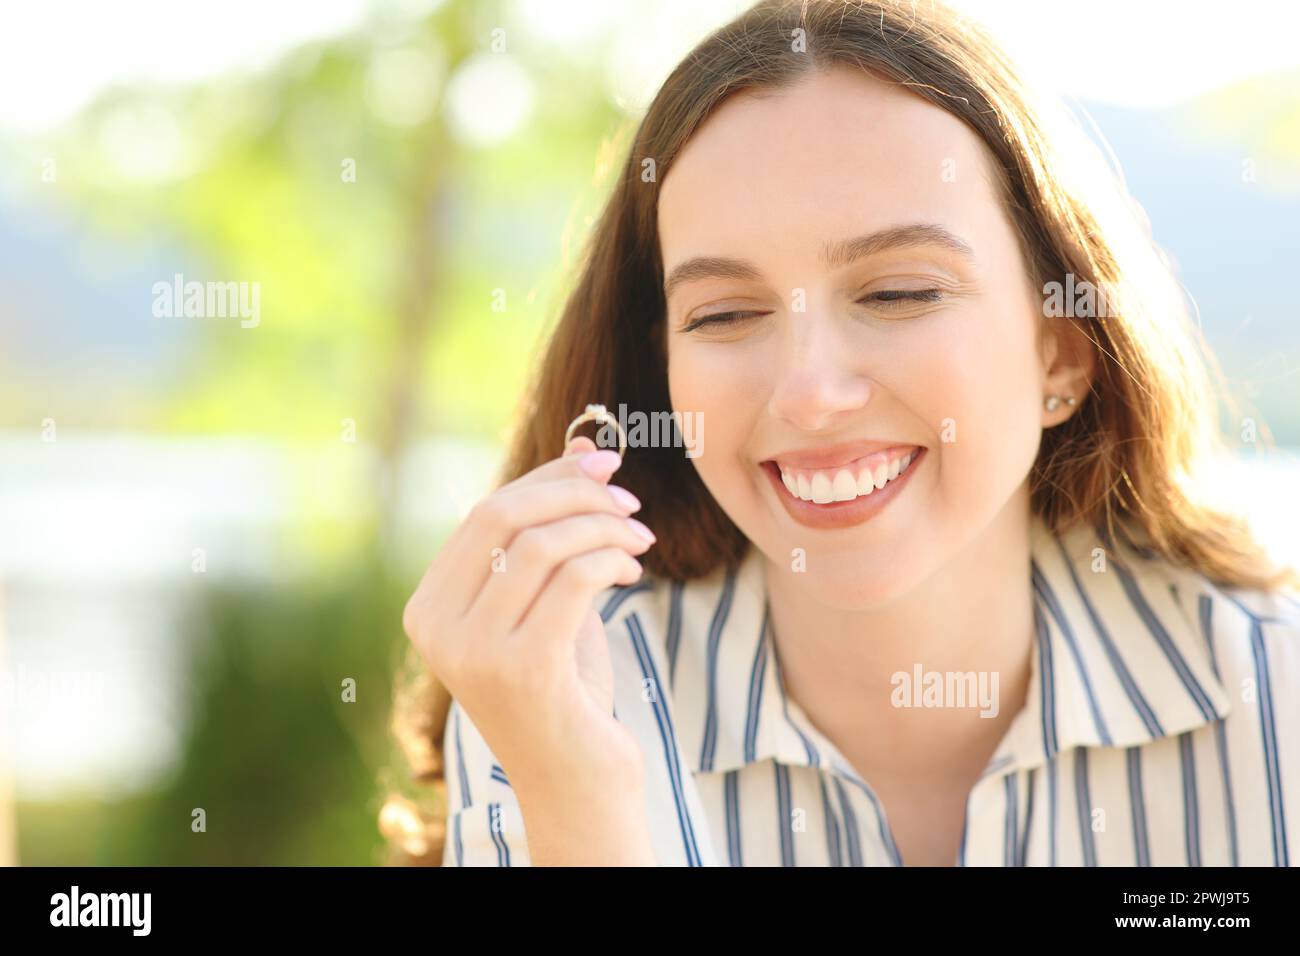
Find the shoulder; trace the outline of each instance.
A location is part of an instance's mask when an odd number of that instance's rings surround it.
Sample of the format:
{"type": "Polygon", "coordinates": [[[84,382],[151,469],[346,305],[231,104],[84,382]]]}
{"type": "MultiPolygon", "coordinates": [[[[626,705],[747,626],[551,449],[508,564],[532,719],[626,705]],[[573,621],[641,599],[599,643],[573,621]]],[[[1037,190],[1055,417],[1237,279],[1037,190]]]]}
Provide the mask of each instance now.
{"type": "MultiPolygon", "coordinates": [[[[1182,609],[1185,616],[1216,655],[1221,653],[1235,659],[1276,649],[1290,670],[1300,665],[1296,652],[1300,649],[1300,592],[1284,587],[1265,589],[1242,587],[1215,580],[1198,570],[1178,564],[1150,550],[1130,545],[1118,549],[1124,562],[1148,589],[1167,589],[1182,609]]],[[[1292,673],[1291,679],[1300,679],[1300,673],[1292,673]]]]}
{"type": "Polygon", "coordinates": [[[1244,588],[1218,582],[1193,569],[1176,566],[1163,559],[1148,557],[1140,562],[1141,571],[1153,586],[1168,587],[1190,628],[1203,641],[1213,669],[1228,696],[1236,717],[1247,715],[1252,722],[1262,721],[1279,729],[1295,728],[1293,745],[1300,753],[1300,593],[1288,588],[1266,589],[1244,588]]]}
{"type": "Polygon", "coordinates": [[[1122,578],[1121,590],[1129,592],[1129,601],[1138,600],[1144,611],[1163,608],[1169,600],[1178,610],[1177,621],[1163,620],[1164,626],[1177,626],[1207,648],[1216,671],[1223,665],[1254,666],[1257,660],[1261,669],[1295,690],[1300,679],[1300,592],[1286,588],[1268,590],[1237,587],[1214,580],[1198,570],[1177,563],[1151,549],[1082,528],[1065,535],[1071,560],[1079,567],[1103,550],[1122,578]],[[1274,660],[1276,667],[1264,666],[1274,660]]]}
{"type": "Polygon", "coordinates": [[[1161,727],[1215,725],[1237,749],[1283,755],[1300,762],[1300,595],[1289,589],[1265,590],[1234,587],[1148,548],[1092,527],[1078,527],[1057,536],[1036,538],[1037,587],[1051,588],[1049,608],[1074,626],[1074,637],[1084,642],[1081,657],[1107,663],[1092,672],[1116,676],[1119,702],[1127,702],[1143,716],[1142,724],[1157,715],[1161,727]]]}
{"type": "Polygon", "coordinates": [[[1239,588],[1215,583],[1200,575],[1184,574],[1181,581],[1191,596],[1184,602],[1189,613],[1194,613],[1219,665],[1272,687],[1274,693],[1300,697],[1300,594],[1287,589],[1265,590],[1239,588]]]}

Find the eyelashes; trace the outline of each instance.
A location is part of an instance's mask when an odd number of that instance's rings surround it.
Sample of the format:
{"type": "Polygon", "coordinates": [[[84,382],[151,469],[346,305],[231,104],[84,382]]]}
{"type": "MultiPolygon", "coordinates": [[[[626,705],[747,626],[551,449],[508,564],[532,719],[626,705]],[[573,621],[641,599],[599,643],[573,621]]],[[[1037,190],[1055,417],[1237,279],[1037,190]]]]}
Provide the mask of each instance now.
{"type": "MultiPolygon", "coordinates": [[[[883,290],[871,293],[858,300],[859,304],[869,305],[882,308],[886,311],[897,310],[915,302],[932,303],[943,300],[942,290],[932,288],[921,290],[883,290]]],[[[760,312],[743,310],[719,313],[698,318],[693,320],[680,330],[684,332],[690,332],[705,326],[720,327],[727,327],[735,325],[749,317],[765,314],[760,312]]]]}
{"type": "Polygon", "coordinates": [[[928,302],[940,301],[944,294],[938,289],[927,289],[925,290],[885,290],[870,294],[859,301],[895,302],[908,300],[928,302]],[[886,298],[876,299],[878,295],[886,298]]]}

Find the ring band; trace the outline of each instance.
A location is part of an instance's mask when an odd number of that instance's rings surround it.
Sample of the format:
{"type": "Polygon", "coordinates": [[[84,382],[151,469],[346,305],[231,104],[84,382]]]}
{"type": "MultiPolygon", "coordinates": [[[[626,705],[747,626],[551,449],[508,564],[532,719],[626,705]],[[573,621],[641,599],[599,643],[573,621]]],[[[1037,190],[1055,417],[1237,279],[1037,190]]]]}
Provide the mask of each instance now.
{"type": "Polygon", "coordinates": [[[566,431],[564,444],[565,450],[572,439],[574,431],[583,423],[591,421],[605,422],[614,426],[618,434],[620,459],[625,455],[627,444],[626,435],[623,428],[614,416],[610,414],[602,404],[588,404],[581,415],[575,418],[569,425],[566,431]]]}

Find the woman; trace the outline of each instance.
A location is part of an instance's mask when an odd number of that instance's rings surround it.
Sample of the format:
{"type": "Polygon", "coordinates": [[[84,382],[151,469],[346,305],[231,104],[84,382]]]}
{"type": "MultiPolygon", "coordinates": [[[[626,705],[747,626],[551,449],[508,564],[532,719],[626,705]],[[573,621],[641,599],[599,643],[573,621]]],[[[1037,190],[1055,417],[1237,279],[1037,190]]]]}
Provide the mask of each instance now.
{"type": "Polygon", "coordinates": [[[1239,520],[1208,505],[1191,479],[1216,442],[1214,394],[1176,282],[1127,198],[1076,131],[1052,126],[990,39],[945,11],[904,3],[762,2],[701,43],[668,78],[645,117],[546,356],[502,486],[482,501],[446,543],[409,601],[403,623],[420,661],[456,698],[431,702],[404,726],[422,726],[427,770],[446,777],[446,833],[388,811],[385,827],[415,848],[456,865],[1288,865],[1300,806],[1300,612],[1293,569],[1274,567],[1239,520]],[[560,452],[567,424],[592,401],[630,418],[672,412],[696,445],[632,442],[625,458],[581,435],[560,452]]]}

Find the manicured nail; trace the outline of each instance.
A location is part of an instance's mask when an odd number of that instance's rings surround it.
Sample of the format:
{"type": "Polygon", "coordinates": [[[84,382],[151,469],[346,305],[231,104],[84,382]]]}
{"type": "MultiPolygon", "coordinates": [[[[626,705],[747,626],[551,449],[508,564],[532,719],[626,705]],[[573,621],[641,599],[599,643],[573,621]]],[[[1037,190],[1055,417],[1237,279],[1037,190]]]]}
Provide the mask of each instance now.
{"type": "Polygon", "coordinates": [[[656,538],[652,531],[645,525],[636,519],[630,517],[625,519],[635,532],[648,543],[653,544],[656,538]]]}
{"type": "Polygon", "coordinates": [[[606,488],[619,506],[630,512],[638,510],[642,507],[641,502],[630,492],[618,486],[611,485],[606,488]]]}
{"type": "Polygon", "coordinates": [[[601,450],[588,453],[579,458],[579,467],[584,473],[593,478],[602,479],[610,475],[617,469],[621,462],[621,457],[617,452],[610,450],[601,450]]]}

